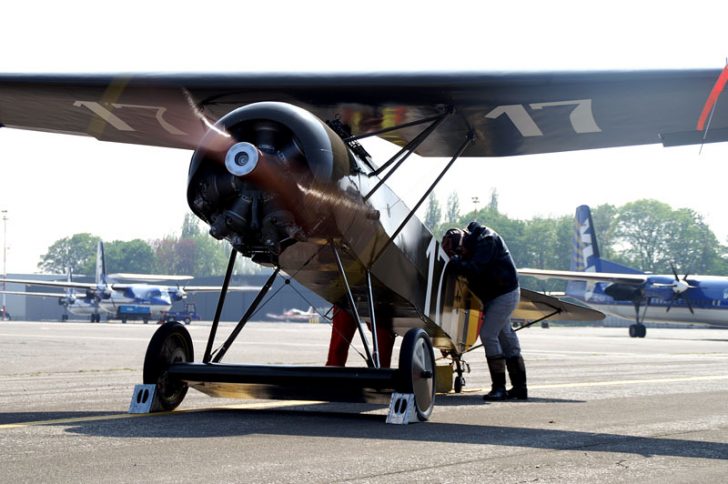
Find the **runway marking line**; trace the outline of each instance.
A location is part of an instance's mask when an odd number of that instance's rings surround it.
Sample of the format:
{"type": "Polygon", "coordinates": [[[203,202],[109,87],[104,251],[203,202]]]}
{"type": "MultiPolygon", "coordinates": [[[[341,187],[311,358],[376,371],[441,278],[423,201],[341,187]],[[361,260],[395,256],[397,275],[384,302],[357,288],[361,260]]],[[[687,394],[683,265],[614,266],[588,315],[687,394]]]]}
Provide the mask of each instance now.
{"type": "MultiPolygon", "coordinates": [[[[728,380],[728,376],[717,375],[715,376],[677,377],[673,378],[655,379],[625,380],[603,381],[572,383],[533,385],[528,385],[529,390],[530,389],[574,388],[585,387],[612,386],[638,384],[661,383],[686,382],[722,380],[728,380]]],[[[477,393],[491,390],[488,388],[480,388],[476,389],[464,389],[462,393],[477,393]]]]}
{"type": "MultiPolygon", "coordinates": [[[[143,417],[164,416],[172,414],[191,413],[199,413],[211,411],[232,409],[255,410],[291,407],[305,405],[312,405],[322,403],[317,401],[299,400],[292,401],[282,401],[234,404],[221,406],[186,409],[164,412],[159,412],[144,414],[118,414],[43,420],[13,423],[9,424],[0,424],[0,430],[6,430],[36,426],[70,424],[100,421],[126,419],[143,417]]],[[[651,383],[667,383],[697,381],[728,380],[728,376],[698,376],[694,377],[686,377],[657,379],[623,380],[592,382],[534,385],[529,385],[530,389],[571,388],[604,386],[633,385],[651,383]]],[[[482,388],[476,389],[464,389],[462,393],[479,393],[489,390],[482,388]]]]}

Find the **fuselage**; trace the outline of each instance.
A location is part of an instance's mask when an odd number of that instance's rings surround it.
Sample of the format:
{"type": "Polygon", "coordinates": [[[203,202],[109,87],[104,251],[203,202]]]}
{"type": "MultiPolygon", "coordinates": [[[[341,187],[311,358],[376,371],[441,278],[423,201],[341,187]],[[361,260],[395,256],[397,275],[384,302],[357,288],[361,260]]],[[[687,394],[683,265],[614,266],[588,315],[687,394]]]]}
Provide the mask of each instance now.
{"type": "Polygon", "coordinates": [[[102,310],[110,314],[117,314],[120,307],[127,308],[131,306],[137,309],[137,312],[148,314],[152,318],[157,318],[161,317],[163,313],[170,311],[173,297],[166,287],[152,286],[144,284],[130,286],[122,290],[112,290],[109,296],[100,300],[99,305],[102,310]]]}
{"type": "MultiPolygon", "coordinates": [[[[645,290],[650,302],[642,301],[639,307],[641,320],[650,321],[702,324],[728,327],[728,278],[716,276],[690,276],[689,280],[691,287],[677,298],[670,287],[646,288],[653,284],[670,284],[676,280],[673,275],[651,275],[645,290]]],[[[617,300],[603,292],[610,284],[600,282],[587,287],[585,291],[569,291],[567,294],[612,315],[628,319],[635,319],[635,304],[628,300],[617,300]]]]}

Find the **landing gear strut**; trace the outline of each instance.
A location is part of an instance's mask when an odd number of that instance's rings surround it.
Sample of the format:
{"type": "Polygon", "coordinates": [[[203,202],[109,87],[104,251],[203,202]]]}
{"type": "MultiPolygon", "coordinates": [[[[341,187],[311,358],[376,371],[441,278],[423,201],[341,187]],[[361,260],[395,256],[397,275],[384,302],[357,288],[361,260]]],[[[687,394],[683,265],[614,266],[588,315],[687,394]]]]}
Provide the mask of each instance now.
{"type": "Polygon", "coordinates": [[[646,327],[643,323],[647,308],[649,305],[650,299],[648,298],[641,318],[640,315],[640,300],[634,300],[635,311],[636,323],[629,326],[629,336],[633,338],[638,337],[643,339],[646,335],[646,327]]]}

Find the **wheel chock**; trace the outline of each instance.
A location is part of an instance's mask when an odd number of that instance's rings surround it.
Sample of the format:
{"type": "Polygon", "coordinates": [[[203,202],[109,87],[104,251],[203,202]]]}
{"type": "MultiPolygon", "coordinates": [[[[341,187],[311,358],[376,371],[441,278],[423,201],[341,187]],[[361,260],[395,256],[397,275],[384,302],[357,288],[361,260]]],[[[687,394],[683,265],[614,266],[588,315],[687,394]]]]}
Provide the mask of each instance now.
{"type": "Polygon", "coordinates": [[[394,392],[391,397],[390,405],[386,423],[393,424],[405,425],[410,423],[419,421],[414,407],[415,403],[415,394],[406,394],[394,392]]]}
{"type": "Polygon", "coordinates": [[[156,384],[136,384],[133,393],[129,408],[128,413],[133,414],[158,412],[162,409],[158,402],[156,392],[156,384]]]}

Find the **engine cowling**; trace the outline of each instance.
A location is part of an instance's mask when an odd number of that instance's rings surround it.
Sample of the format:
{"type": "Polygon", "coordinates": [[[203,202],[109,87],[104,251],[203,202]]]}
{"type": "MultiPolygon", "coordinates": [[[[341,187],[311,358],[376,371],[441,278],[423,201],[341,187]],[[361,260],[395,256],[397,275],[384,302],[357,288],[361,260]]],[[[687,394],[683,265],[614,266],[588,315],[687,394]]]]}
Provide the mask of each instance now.
{"type": "Polygon", "coordinates": [[[192,157],[188,180],[188,203],[193,212],[210,226],[210,234],[216,238],[228,240],[236,250],[261,262],[275,260],[283,249],[296,241],[318,236],[328,237],[326,223],[330,214],[326,193],[336,189],[336,181],[350,173],[354,165],[351,154],[344,143],[326,124],[306,110],[289,104],[274,102],[263,102],[240,107],[222,117],[206,135],[192,157]]]}

